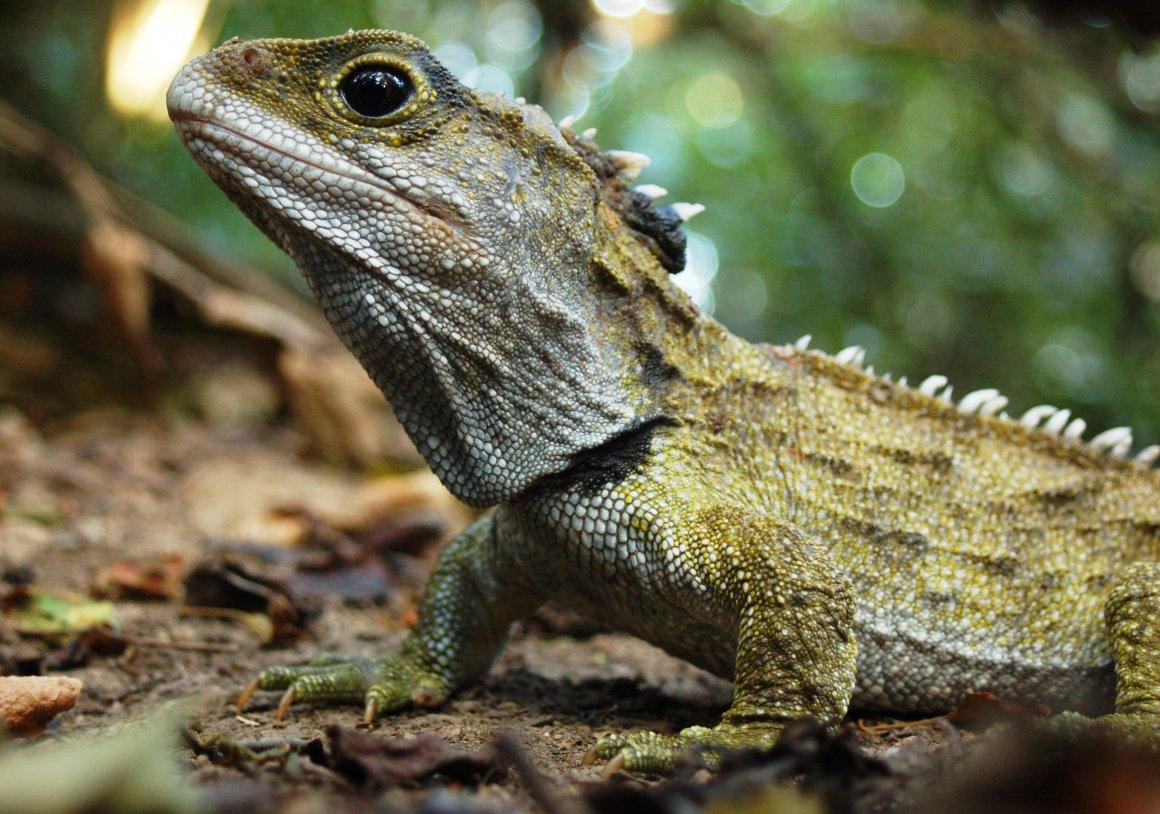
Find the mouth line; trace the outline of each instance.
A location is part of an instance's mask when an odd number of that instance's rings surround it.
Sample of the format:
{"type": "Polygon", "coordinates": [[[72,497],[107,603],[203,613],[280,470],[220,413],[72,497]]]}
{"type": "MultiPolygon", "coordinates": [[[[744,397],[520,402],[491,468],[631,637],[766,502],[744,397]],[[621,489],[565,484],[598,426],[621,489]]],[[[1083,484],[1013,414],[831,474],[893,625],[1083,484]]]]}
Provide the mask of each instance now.
{"type": "Polygon", "coordinates": [[[415,201],[383,182],[375,176],[352,165],[346,167],[326,166],[270,144],[249,134],[218,121],[198,117],[180,112],[171,112],[171,119],[183,129],[188,125],[199,125],[200,132],[191,133],[194,137],[228,147],[228,142],[220,137],[215,138],[213,130],[219,131],[302,165],[379,191],[438,222],[456,234],[460,234],[460,227],[445,214],[427,205],[415,201]]]}

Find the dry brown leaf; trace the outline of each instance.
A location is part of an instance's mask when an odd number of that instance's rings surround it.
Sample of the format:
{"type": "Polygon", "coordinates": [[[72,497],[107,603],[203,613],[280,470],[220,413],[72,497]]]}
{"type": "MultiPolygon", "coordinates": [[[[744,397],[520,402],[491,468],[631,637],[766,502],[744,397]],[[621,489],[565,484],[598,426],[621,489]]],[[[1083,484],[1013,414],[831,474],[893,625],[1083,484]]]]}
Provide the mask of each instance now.
{"type": "Polygon", "coordinates": [[[72,708],[75,704],[84,685],[79,679],[60,676],[22,676],[18,677],[0,677],[0,719],[9,732],[21,736],[38,734],[53,717],[72,708]]]}
{"type": "Polygon", "coordinates": [[[258,572],[246,564],[224,556],[220,560],[203,562],[193,569],[184,581],[185,603],[182,610],[183,615],[213,616],[238,620],[255,632],[264,644],[302,639],[321,611],[320,603],[308,597],[290,595],[282,581],[258,572]]]}
{"type": "Polygon", "coordinates": [[[180,598],[182,591],[182,578],[186,561],[183,555],[174,553],[152,562],[115,562],[101,569],[94,578],[90,591],[93,596],[110,599],[130,598],[166,600],[180,598]]]}
{"type": "Polygon", "coordinates": [[[387,739],[377,735],[337,725],[331,725],[324,729],[330,744],[330,759],[334,771],[358,784],[377,789],[416,783],[436,775],[461,783],[475,784],[504,770],[493,745],[476,752],[465,752],[449,745],[438,734],[426,732],[410,739],[387,739]]]}
{"type": "Polygon", "coordinates": [[[408,514],[430,513],[447,519],[449,531],[453,533],[463,528],[476,516],[476,512],[454,498],[432,472],[424,470],[400,475],[396,474],[374,478],[360,487],[350,500],[350,508],[341,513],[323,517],[328,524],[346,533],[356,533],[408,514]]]}

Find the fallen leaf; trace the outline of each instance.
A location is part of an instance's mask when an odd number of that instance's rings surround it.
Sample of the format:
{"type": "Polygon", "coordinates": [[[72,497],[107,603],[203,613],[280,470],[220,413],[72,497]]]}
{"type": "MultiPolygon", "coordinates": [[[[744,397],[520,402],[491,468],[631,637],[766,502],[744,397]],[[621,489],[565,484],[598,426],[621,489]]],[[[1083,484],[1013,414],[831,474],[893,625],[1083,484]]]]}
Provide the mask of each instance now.
{"type": "Polygon", "coordinates": [[[448,492],[435,475],[428,471],[417,471],[410,473],[379,476],[362,485],[350,498],[347,509],[341,512],[323,516],[323,520],[335,528],[359,538],[371,530],[397,523],[404,517],[441,518],[444,534],[452,534],[462,529],[477,516],[477,512],[458,501],[448,492]]]}
{"type": "Polygon", "coordinates": [[[6,614],[14,626],[22,633],[49,635],[73,633],[113,623],[114,607],[110,601],[94,600],[69,594],[48,592],[32,589],[6,598],[5,607],[6,614]]]}
{"type": "Polygon", "coordinates": [[[332,724],[324,730],[329,742],[331,769],[357,783],[378,789],[416,783],[437,775],[463,783],[476,784],[502,769],[502,763],[493,746],[471,754],[451,747],[438,735],[428,732],[413,738],[389,740],[379,736],[332,724]]]}
{"type": "Polygon", "coordinates": [[[0,720],[8,732],[22,736],[37,735],[53,717],[74,707],[83,686],[82,682],[76,678],[56,676],[22,676],[18,677],[0,677],[0,720]]]}
{"type": "Polygon", "coordinates": [[[95,656],[120,656],[129,646],[118,636],[106,628],[94,628],[80,633],[72,637],[63,645],[44,654],[39,666],[42,671],[57,671],[75,669],[86,666],[95,656]]]}
{"type": "Polygon", "coordinates": [[[204,811],[192,786],[177,767],[175,725],[165,725],[123,727],[118,734],[83,743],[47,744],[43,748],[6,750],[0,757],[0,812],[53,812],[57,814],[88,814],[92,812],[162,812],[180,814],[204,811]]]}
{"type": "Polygon", "coordinates": [[[352,603],[380,603],[392,593],[393,579],[386,565],[370,547],[329,526],[305,509],[285,507],[278,510],[278,517],[285,519],[295,518],[302,530],[300,543],[290,548],[242,542],[217,541],[216,549],[234,561],[249,564],[248,570],[260,573],[280,586],[291,596],[311,600],[335,596],[352,603]]]}
{"type": "Polygon", "coordinates": [[[591,811],[672,812],[676,811],[745,812],[769,811],[773,814],[812,814],[819,811],[845,812],[886,810],[876,804],[893,792],[892,770],[885,762],[866,753],[857,744],[850,728],[834,733],[818,722],[804,721],[792,723],[770,749],[723,750],[717,772],[707,782],[700,780],[704,760],[697,752],[677,758],[676,777],[647,787],[626,783],[598,783],[583,789],[583,798],[591,811]]]}
{"type": "MultiPolygon", "coordinates": [[[[187,746],[197,755],[203,755],[214,764],[238,768],[249,774],[263,765],[278,765],[285,771],[285,765],[291,756],[304,758],[324,768],[329,764],[324,745],[319,738],[308,739],[277,737],[255,740],[240,740],[231,732],[204,734],[187,729],[185,735],[187,746]]],[[[248,725],[259,727],[261,723],[236,715],[236,719],[248,725]]]]}
{"type": "Polygon", "coordinates": [[[119,561],[101,569],[94,578],[90,591],[93,596],[109,599],[150,599],[169,600],[179,598],[182,593],[182,573],[185,567],[185,557],[180,554],[169,554],[159,560],[150,562],[133,562],[119,561]]]}
{"type": "Polygon", "coordinates": [[[184,581],[185,601],[183,611],[186,615],[217,616],[238,619],[255,631],[264,644],[301,639],[307,634],[307,628],[321,611],[321,606],[307,598],[291,595],[280,581],[256,573],[237,562],[225,559],[198,565],[184,581]]]}
{"type": "Polygon", "coordinates": [[[317,597],[335,596],[351,603],[381,603],[391,594],[390,575],[381,561],[372,557],[359,564],[324,570],[299,569],[288,581],[288,586],[294,595],[317,597]]]}

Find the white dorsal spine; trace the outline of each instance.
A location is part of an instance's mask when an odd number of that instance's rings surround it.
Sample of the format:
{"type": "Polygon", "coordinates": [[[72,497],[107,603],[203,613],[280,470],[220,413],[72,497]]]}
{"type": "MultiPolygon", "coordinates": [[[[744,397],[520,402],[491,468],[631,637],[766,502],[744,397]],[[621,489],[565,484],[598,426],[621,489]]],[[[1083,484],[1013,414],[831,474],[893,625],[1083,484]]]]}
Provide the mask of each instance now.
{"type": "Polygon", "coordinates": [[[1026,411],[1020,419],[1020,423],[1027,428],[1034,429],[1048,416],[1056,412],[1056,406],[1044,404],[1033,407],[1026,411]]]}
{"type": "Polygon", "coordinates": [[[1000,412],[1009,403],[1009,399],[1001,394],[997,395],[987,400],[979,409],[978,414],[982,416],[989,417],[993,416],[1000,412]]]}
{"type": "Polygon", "coordinates": [[[835,358],[838,362],[852,366],[861,370],[865,357],[865,351],[862,347],[854,345],[846,348],[836,354],[835,358]]]}
{"type": "Polygon", "coordinates": [[[656,184],[642,184],[637,186],[633,187],[633,191],[644,195],[652,200],[657,200],[668,195],[668,190],[656,184]]]}
{"type": "Polygon", "coordinates": [[[919,391],[927,396],[934,397],[939,390],[947,385],[948,381],[947,377],[936,374],[927,377],[919,386],[919,391]]]}
{"type": "Polygon", "coordinates": [[[697,203],[679,202],[671,205],[671,208],[682,221],[686,222],[705,211],[705,205],[697,203]]]}
{"type": "Polygon", "coordinates": [[[643,153],[621,150],[608,150],[604,154],[615,166],[622,177],[629,181],[635,180],[651,162],[650,158],[643,153]]]}
{"type": "Polygon", "coordinates": [[[1130,446],[1132,441],[1132,433],[1131,428],[1122,426],[1110,429],[1100,433],[1094,437],[1089,441],[1089,445],[1097,450],[1101,450],[1106,449],[1113,450],[1125,442],[1130,446]]]}
{"type": "Polygon", "coordinates": [[[1072,412],[1068,409],[1062,409],[1057,411],[1049,418],[1043,426],[1044,431],[1048,432],[1049,434],[1059,436],[1070,418],[1072,412]]]}
{"type": "Polygon", "coordinates": [[[1139,464],[1146,467],[1152,466],[1160,457],[1160,445],[1152,445],[1143,449],[1135,456],[1134,460],[1139,464]]]}
{"type": "Polygon", "coordinates": [[[974,391],[968,394],[961,399],[959,403],[959,407],[960,411],[966,414],[974,414],[985,403],[999,395],[998,390],[989,388],[974,391]]]}
{"type": "MultiPolygon", "coordinates": [[[[985,388],[968,393],[956,404],[953,398],[953,386],[949,385],[947,377],[936,374],[925,378],[917,389],[924,395],[953,407],[964,414],[1013,423],[1015,419],[1005,411],[1010,400],[993,388],[985,388]]],[[[1020,425],[1030,431],[1038,430],[1067,442],[1079,444],[1088,428],[1087,422],[1081,418],[1073,418],[1070,409],[1062,409],[1043,403],[1029,409],[1017,420],[1020,425]]],[[[1115,427],[1098,434],[1085,443],[1093,452],[1102,452],[1117,459],[1129,459],[1134,437],[1130,427],[1115,427]]],[[[849,346],[834,354],[835,361],[858,369],[870,376],[874,375],[874,366],[864,366],[866,351],[860,346],[849,346]]],[[[1139,451],[1130,461],[1136,465],[1149,469],[1160,460],[1160,443],[1139,451]]],[[[796,341],[793,346],[802,353],[808,349],[812,336],[807,334],[796,341]]],[[[891,374],[887,373],[879,377],[882,382],[893,385],[891,374]]],[[[897,387],[907,388],[907,377],[899,377],[897,387]]]]}

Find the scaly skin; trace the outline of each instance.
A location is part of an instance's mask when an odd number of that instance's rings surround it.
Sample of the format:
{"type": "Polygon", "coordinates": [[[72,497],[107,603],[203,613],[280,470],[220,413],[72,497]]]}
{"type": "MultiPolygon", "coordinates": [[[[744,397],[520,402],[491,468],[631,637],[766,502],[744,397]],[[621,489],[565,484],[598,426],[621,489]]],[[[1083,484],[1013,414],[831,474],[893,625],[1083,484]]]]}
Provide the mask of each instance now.
{"type": "Polygon", "coordinates": [[[797,346],[754,346],[733,336],[695,307],[668,277],[683,262],[682,207],[661,207],[627,186],[642,165],[635,155],[599,151],[589,136],[558,128],[537,107],[476,94],[457,84],[414,37],[374,30],[321,40],[233,41],[188,64],[170,87],[169,110],[189,151],[240,207],[298,262],[336,330],[388,396],[404,426],[448,489],[470,504],[496,507],[446,549],[432,575],[416,626],[397,653],[374,659],[332,657],[311,666],[265,670],[250,689],[284,690],[280,714],[294,701],[361,701],[369,718],[409,705],[434,706],[487,671],[512,622],[551,597],[734,681],[735,701],[717,727],[606,736],[593,753],[629,770],[666,772],[684,748],[768,745],[793,718],[840,719],[851,705],[903,712],[945,711],[970,690],[1091,713],[1116,709],[1102,719],[1060,716],[1057,728],[1110,727],[1150,744],[1160,740],[1160,480],[1153,447],[1126,461],[1130,437],[1121,429],[1081,442],[1083,427],[1048,407],[1015,422],[1000,412],[1006,400],[985,390],[953,404],[938,377],[916,389],[863,372],[856,348],[831,357],[797,346]],[[372,118],[351,108],[349,76],[369,67],[392,71],[406,89],[372,118]]]}

